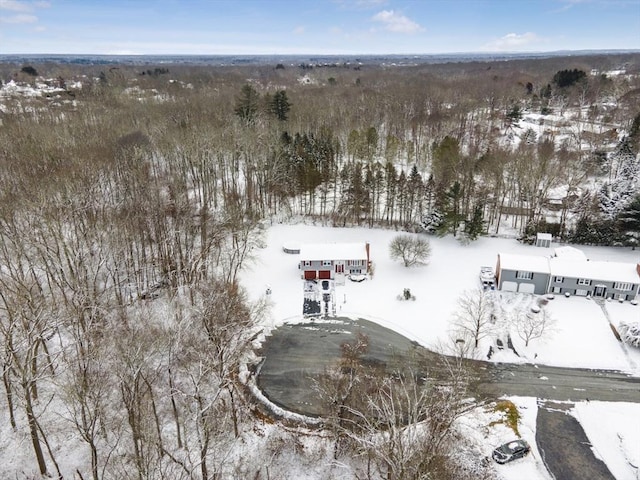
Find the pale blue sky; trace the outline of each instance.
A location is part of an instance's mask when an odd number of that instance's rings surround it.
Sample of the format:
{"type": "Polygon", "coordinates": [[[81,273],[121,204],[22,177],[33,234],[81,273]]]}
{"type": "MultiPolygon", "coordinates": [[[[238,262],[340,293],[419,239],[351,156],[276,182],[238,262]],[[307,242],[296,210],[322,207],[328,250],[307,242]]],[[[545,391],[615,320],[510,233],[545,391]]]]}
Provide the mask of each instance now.
{"type": "Polygon", "coordinates": [[[640,49],[640,0],[0,0],[0,54],[22,53],[95,54],[415,54],[489,52],[544,52],[561,50],[606,49],[640,49]]]}

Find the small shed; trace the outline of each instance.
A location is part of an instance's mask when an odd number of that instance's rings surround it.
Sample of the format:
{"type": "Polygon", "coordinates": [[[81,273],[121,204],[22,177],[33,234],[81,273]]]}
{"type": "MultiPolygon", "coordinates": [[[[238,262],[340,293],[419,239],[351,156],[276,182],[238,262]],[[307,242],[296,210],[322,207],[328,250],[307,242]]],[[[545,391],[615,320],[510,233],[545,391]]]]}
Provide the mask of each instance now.
{"type": "Polygon", "coordinates": [[[536,236],[536,246],[539,247],[550,248],[552,239],[552,235],[549,233],[537,233],[536,236]]]}

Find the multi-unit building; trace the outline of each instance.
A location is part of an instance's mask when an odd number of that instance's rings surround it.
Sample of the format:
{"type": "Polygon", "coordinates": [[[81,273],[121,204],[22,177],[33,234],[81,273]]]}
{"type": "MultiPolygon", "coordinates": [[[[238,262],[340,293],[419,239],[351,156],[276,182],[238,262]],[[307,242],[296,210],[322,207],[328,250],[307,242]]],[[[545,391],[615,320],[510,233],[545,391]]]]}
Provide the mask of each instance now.
{"type": "Polygon", "coordinates": [[[338,243],[316,244],[306,244],[301,246],[299,256],[300,260],[299,265],[302,278],[309,280],[320,279],[334,279],[339,276],[367,274],[369,270],[370,264],[370,248],[369,243],[338,243]]]}
{"type": "Polygon", "coordinates": [[[499,290],[541,294],[548,293],[609,298],[620,300],[635,300],[640,292],[640,264],[589,260],[577,249],[562,247],[551,257],[507,254],[498,254],[496,270],[496,283],[499,290]]]}

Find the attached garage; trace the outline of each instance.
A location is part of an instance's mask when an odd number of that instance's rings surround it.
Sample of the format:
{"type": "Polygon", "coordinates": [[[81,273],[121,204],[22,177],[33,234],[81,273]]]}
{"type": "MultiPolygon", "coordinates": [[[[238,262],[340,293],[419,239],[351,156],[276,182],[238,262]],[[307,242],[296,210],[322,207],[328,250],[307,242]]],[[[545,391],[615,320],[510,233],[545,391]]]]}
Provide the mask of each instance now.
{"type": "Polygon", "coordinates": [[[314,270],[308,270],[304,271],[304,279],[307,280],[315,280],[316,278],[316,271],[314,270]]]}
{"type": "Polygon", "coordinates": [[[331,270],[321,270],[317,273],[319,274],[318,278],[321,279],[331,279],[331,270]]]}
{"type": "Polygon", "coordinates": [[[532,294],[535,293],[535,284],[531,283],[520,283],[518,287],[518,292],[524,293],[528,293],[532,294]]]}
{"type": "Polygon", "coordinates": [[[496,270],[498,281],[498,288],[502,290],[514,292],[520,292],[530,294],[543,294],[547,292],[550,278],[549,258],[545,256],[532,256],[512,254],[504,254],[502,253],[498,255],[498,259],[496,270]]]}

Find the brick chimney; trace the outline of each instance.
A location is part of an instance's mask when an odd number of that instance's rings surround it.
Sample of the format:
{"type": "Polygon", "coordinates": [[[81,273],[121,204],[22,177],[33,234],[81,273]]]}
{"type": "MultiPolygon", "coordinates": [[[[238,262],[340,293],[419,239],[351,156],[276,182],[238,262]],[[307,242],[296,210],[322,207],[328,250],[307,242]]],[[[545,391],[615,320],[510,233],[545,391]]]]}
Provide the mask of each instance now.
{"type": "MultiPolygon", "coordinates": [[[[365,246],[366,253],[367,259],[367,271],[369,271],[371,263],[370,258],[370,243],[366,241],[365,246]]],[[[640,269],[640,264],[639,267],[640,269]]]]}

